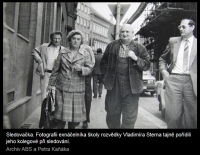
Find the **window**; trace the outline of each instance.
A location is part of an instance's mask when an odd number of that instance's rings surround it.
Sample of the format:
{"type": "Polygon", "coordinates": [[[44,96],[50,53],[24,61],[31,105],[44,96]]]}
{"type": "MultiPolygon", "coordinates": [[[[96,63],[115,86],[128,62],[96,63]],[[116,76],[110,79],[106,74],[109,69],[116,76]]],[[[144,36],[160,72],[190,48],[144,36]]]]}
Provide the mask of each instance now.
{"type": "Polygon", "coordinates": [[[6,19],[6,24],[10,27],[14,29],[14,24],[15,10],[15,3],[11,2],[7,2],[6,5],[5,11],[6,19]]]}
{"type": "Polygon", "coordinates": [[[89,41],[89,38],[87,33],[86,35],[86,39],[85,37],[86,41],[89,41]]]}
{"type": "Polygon", "coordinates": [[[82,3],[82,9],[80,10],[84,11],[85,7],[84,3],[83,5],[82,3]]]}
{"type": "Polygon", "coordinates": [[[102,35],[103,34],[102,31],[102,27],[100,25],[99,29],[100,27],[100,34],[102,35]]]}
{"type": "Polygon", "coordinates": [[[88,6],[88,14],[90,14],[90,8],[88,6]]]}
{"type": "Polygon", "coordinates": [[[85,13],[87,13],[87,8],[89,7],[85,6],[85,13]]]}
{"type": "Polygon", "coordinates": [[[105,28],[103,28],[103,35],[106,36],[105,32],[105,28]]]}
{"type": "Polygon", "coordinates": [[[97,48],[97,41],[94,41],[94,46],[96,50],[97,48]]]}
{"type": "Polygon", "coordinates": [[[83,37],[85,40],[86,36],[85,38],[85,33],[83,31],[82,35],[83,33],[83,37]]]}
{"type": "Polygon", "coordinates": [[[106,29],[105,31],[106,37],[108,33],[108,29],[106,29]]]}
{"type": "Polygon", "coordinates": [[[86,22],[87,22],[85,18],[84,20],[84,26],[86,26],[86,22]]]}
{"type": "Polygon", "coordinates": [[[76,22],[79,23],[79,18],[81,17],[77,16],[77,18],[76,22]]]}
{"type": "Polygon", "coordinates": [[[23,36],[28,39],[29,37],[29,33],[30,19],[31,3],[23,2],[20,3],[19,14],[18,29],[18,33],[19,33],[23,36]]]}
{"type": "Polygon", "coordinates": [[[95,32],[96,24],[93,24],[93,32],[95,32]]]}
{"type": "Polygon", "coordinates": [[[80,5],[81,5],[79,2],[77,7],[80,11],[81,7],[80,5]]]}
{"type": "Polygon", "coordinates": [[[99,26],[97,24],[96,28],[96,32],[99,33],[99,26]]]}
{"type": "MultiPolygon", "coordinates": [[[[57,6],[57,13],[56,22],[57,20],[56,25],[56,30],[60,31],[61,29],[61,14],[62,16],[61,9],[61,5],[58,1],[57,6]]],[[[43,18],[44,18],[44,17],[43,16],[43,18]]]]}
{"type": "Polygon", "coordinates": [[[90,28],[90,22],[91,21],[87,20],[87,27],[90,28]]]}
{"type": "Polygon", "coordinates": [[[12,92],[7,93],[8,101],[8,103],[14,101],[15,91],[10,91],[12,92]]]}
{"type": "Polygon", "coordinates": [[[83,25],[83,19],[84,18],[80,17],[80,21],[81,19],[80,24],[83,25]]]}
{"type": "Polygon", "coordinates": [[[84,4],[81,3],[81,11],[84,11],[84,4]]]}

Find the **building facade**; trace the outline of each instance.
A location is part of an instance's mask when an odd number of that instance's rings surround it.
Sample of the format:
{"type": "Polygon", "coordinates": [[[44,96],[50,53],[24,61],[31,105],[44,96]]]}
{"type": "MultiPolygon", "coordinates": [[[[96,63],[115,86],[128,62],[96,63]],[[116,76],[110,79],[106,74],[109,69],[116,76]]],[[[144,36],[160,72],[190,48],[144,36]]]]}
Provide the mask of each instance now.
{"type": "Polygon", "coordinates": [[[103,53],[104,53],[105,50],[108,44],[109,43],[111,42],[108,37],[108,29],[112,26],[114,25],[109,21],[100,15],[97,11],[92,8],[91,11],[91,37],[90,41],[91,39],[91,44],[90,44],[93,50],[96,52],[97,48],[101,48],[103,53]]]}
{"type": "Polygon", "coordinates": [[[136,34],[138,42],[139,41],[144,45],[145,45],[150,55],[151,67],[151,72],[155,75],[157,80],[162,80],[162,77],[159,71],[158,66],[158,61],[160,56],[164,51],[168,43],[169,38],[172,37],[180,36],[180,33],[178,29],[181,19],[185,18],[189,18],[193,19],[196,24],[196,26],[194,32],[194,36],[197,37],[197,3],[195,2],[148,2],[147,8],[148,7],[152,9],[145,10],[147,12],[146,17],[143,22],[139,31],[136,34]]]}
{"type": "Polygon", "coordinates": [[[75,24],[75,28],[81,31],[82,32],[83,32],[85,42],[84,43],[88,45],[90,45],[90,34],[91,18],[91,3],[83,3],[79,2],[77,8],[77,18],[75,24]]]}
{"type": "Polygon", "coordinates": [[[107,45],[110,41],[108,38],[108,31],[109,27],[113,25],[112,23],[103,17],[96,11],[92,8],[91,3],[87,2],[89,3],[78,3],[77,10],[77,19],[76,21],[75,28],[83,32],[83,33],[85,37],[85,44],[86,44],[92,47],[93,51],[96,53],[97,48],[102,48],[103,53],[104,52],[107,45]]]}
{"type": "Polygon", "coordinates": [[[63,34],[62,45],[64,46],[68,45],[66,37],[69,32],[75,28],[75,22],[77,14],[77,3],[53,2],[4,2],[4,20],[3,29],[4,33],[3,40],[5,47],[3,51],[5,57],[4,60],[3,89],[3,96],[4,114],[9,116],[11,128],[22,128],[23,123],[27,118],[37,107],[41,105],[41,101],[40,78],[35,72],[37,65],[30,54],[32,49],[44,43],[50,42],[49,34],[53,31],[61,31],[63,34]]]}

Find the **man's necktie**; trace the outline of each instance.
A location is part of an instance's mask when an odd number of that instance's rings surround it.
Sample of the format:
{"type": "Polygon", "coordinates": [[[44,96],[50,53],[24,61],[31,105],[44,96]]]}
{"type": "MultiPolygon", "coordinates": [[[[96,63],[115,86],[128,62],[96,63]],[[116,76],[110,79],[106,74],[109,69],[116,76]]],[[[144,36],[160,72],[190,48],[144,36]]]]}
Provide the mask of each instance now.
{"type": "Polygon", "coordinates": [[[188,51],[189,53],[188,46],[188,40],[186,40],[185,43],[184,51],[183,62],[183,70],[184,72],[188,70],[188,51]]]}

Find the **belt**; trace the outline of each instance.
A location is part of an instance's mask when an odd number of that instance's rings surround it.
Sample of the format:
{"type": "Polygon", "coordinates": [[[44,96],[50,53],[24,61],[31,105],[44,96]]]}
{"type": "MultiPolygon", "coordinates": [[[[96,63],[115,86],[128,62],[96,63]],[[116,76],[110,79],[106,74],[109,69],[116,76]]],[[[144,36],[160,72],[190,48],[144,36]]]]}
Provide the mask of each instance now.
{"type": "Polygon", "coordinates": [[[188,74],[183,74],[175,73],[171,73],[171,75],[175,75],[186,76],[191,76],[188,74]]]}
{"type": "Polygon", "coordinates": [[[52,73],[52,70],[45,70],[45,72],[52,73]]]}

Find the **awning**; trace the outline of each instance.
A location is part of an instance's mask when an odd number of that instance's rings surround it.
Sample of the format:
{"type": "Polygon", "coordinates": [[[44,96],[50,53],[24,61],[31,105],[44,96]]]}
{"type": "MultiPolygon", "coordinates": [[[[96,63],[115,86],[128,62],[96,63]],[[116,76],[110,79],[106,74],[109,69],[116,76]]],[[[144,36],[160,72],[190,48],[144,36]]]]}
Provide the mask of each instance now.
{"type": "Polygon", "coordinates": [[[192,17],[196,19],[197,10],[185,10],[182,8],[166,8],[162,10],[161,10],[156,10],[155,14],[160,14],[157,17],[153,17],[156,19],[151,20],[148,24],[141,28],[136,34],[137,36],[137,34],[141,35],[145,37],[153,37],[161,30],[163,31],[164,29],[169,28],[169,24],[172,24],[176,22],[181,22],[179,21],[183,18],[190,18],[192,17]],[[160,11],[160,13],[158,12],[160,11]]]}

